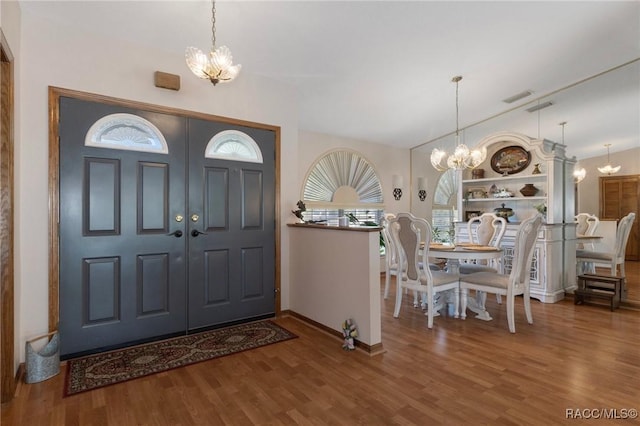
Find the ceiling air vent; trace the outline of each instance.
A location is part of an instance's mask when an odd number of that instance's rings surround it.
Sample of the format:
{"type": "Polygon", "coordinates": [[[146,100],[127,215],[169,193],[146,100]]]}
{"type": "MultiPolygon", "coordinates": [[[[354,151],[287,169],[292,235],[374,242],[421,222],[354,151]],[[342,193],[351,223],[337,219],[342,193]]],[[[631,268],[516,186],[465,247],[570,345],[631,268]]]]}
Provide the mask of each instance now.
{"type": "Polygon", "coordinates": [[[529,113],[534,112],[550,106],[554,104],[548,100],[547,102],[541,103],[526,109],[526,111],[531,112],[529,113]]]}
{"type": "Polygon", "coordinates": [[[534,92],[527,90],[514,95],[503,100],[501,101],[509,104],[524,98],[531,95],[534,92]]]}

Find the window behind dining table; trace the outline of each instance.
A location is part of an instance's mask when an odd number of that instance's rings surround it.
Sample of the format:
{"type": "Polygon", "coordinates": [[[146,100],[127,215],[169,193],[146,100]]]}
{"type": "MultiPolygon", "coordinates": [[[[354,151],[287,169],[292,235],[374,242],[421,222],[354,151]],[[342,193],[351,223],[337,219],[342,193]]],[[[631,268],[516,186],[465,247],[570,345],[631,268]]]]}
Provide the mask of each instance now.
{"type": "Polygon", "coordinates": [[[436,186],[434,193],[432,212],[432,227],[435,235],[438,235],[445,240],[454,238],[454,222],[457,215],[456,200],[458,189],[458,182],[457,175],[455,170],[449,169],[441,175],[436,186]]]}

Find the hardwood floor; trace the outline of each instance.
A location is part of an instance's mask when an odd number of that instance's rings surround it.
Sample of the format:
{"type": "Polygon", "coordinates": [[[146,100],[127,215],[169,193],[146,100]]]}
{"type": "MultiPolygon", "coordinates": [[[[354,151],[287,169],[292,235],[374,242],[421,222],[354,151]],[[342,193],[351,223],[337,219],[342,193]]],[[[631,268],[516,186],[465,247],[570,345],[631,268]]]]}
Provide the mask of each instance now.
{"type": "MultiPolygon", "coordinates": [[[[499,306],[491,296],[487,304],[494,321],[486,322],[470,317],[464,321],[447,316],[436,317],[433,330],[426,329],[426,316],[406,298],[399,319],[392,318],[394,296],[382,303],[384,354],[371,357],[360,351],[346,352],[341,349],[341,341],[290,317],[279,318],[275,321],[298,335],[297,339],[127,382],[66,398],[62,397],[64,373],[42,383],[18,386],[16,399],[2,406],[2,425],[248,425],[252,424],[419,425],[523,425],[580,424],[579,420],[566,419],[566,409],[601,409],[640,409],[640,312],[626,309],[611,312],[605,307],[575,304],[569,299],[552,305],[532,301],[534,325],[526,324],[521,297],[516,301],[516,334],[508,333],[505,305],[499,306]]],[[[609,424],[640,424],[639,419],[611,420],[609,424]]],[[[607,425],[607,421],[589,419],[582,424],[607,425]]]]}
{"type": "MultiPolygon", "coordinates": [[[[625,274],[627,278],[627,300],[634,302],[636,306],[640,307],[640,261],[625,261],[625,274]]],[[[605,268],[601,271],[606,274],[610,274],[610,269],[605,268]]],[[[600,268],[595,268],[599,271],[600,271],[600,268]]]]}
{"type": "MultiPolygon", "coordinates": [[[[627,291],[626,294],[626,299],[622,300],[621,306],[640,310],[640,261],[626,261],[625,264],[626,286],[627,291]]],[[[596,274],[609,275],[611,272],[610,268],[596,267],[596,274]]]]}

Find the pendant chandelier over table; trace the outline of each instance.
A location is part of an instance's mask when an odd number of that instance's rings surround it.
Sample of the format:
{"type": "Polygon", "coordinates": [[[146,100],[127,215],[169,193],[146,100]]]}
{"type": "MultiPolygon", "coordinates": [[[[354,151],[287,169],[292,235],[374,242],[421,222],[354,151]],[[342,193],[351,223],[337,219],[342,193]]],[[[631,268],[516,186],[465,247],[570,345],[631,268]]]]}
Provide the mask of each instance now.
{"type": "Polygon", "coordinates": [[[599,172],[609,175],[617,173],[621,168],[621,166],[611,166],[609,148],[612,144],[604,144],[607,149],[607,163],[606,165],[602,167],[598,167],[599,172]]]}
{"type": "Polygon", "coordinates": [[[463,169],[473,169],[483,163],[486,158],[487,153],[485,148],[470,150],[465,144],[460,143],[459,126],[458,84],[462,80],[462,76],[455,76],[452,80],[456,85],[456,126],[455,139],[456,145],[453,154],[448,155],[446,151],[436,148],[432,152],[430,159],[432,166],[439,171],[444,171],[448,169],[462,170],[463,169]]]}

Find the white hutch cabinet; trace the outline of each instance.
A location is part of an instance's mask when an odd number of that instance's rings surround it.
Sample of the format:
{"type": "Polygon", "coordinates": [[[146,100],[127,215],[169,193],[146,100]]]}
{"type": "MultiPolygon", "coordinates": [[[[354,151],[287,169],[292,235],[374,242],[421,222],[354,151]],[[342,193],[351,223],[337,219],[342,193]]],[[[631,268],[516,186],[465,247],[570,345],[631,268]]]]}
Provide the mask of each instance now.
{"type": "Polygon", "coordinates": [[[566,159],[564,145],[541,139],[533,139],[518,133],[502,132],[486,136],[474,148],[487,148],[487,160],[476,169],[484,169],[484,177],[473,179],[471,170],[459,171],[458,200],[458,221],[456,225],[456,240],[468,241],[466,221],[470,215],[493,211],[503,205],[514,210],[514,215],[510,217],[502,243],[504,250],[503,264],[505,274],[510,272],[516,233],[520,222],[538,213],[536,206],[546,205],[546,216],[536,244],[531,271],[531,297],[546,303],[552,303],[564,298],[565,291],[574,289],[576,285],[575,253],[574,198],[573,166],[576,159],[566,159]],[[509,163],[501,165],[498,158],[504,151],[513,151],[520,155],[528,153],[531,160],[527,163],[522,158],[519,164],[509,163]],[[526,184],[531,184],[539,190],[534,196],[524,196],[519,191],[526,184]],[[496,198],[493,193],[502,191],[514,195],[507,198],[496,198]]]}

